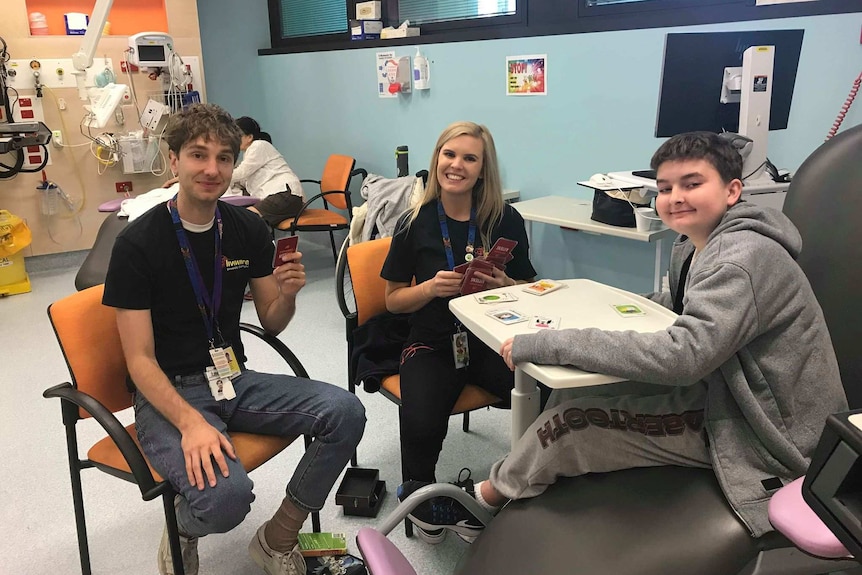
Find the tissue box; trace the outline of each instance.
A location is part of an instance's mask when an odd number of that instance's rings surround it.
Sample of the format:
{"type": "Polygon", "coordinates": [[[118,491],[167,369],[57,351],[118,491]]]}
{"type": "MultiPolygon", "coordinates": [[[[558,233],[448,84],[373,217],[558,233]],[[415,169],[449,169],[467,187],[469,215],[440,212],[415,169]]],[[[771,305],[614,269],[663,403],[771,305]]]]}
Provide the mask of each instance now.
{"type": "Polygon", "coordinates": [[[361,20],[379,20],[382,18],[381,5],[381,1],[379,0],[374,1],[358,2],[356,5],[356,19],[361,20]]]}
{"type": "Polygon", "coordinates": [[[381,34],[382,27],[382,21],[378,20],[350,20],[351,36],[351,40],[379,39],[381,34]]]}
{"type": "Polygon", "coordinates": [[[398,28],[387,28],[382,30],[380,36],[381,39],[389,39],[410,37],[419,36],[421,30],[417,27],[412,27],[402,28],[398,28]]]}

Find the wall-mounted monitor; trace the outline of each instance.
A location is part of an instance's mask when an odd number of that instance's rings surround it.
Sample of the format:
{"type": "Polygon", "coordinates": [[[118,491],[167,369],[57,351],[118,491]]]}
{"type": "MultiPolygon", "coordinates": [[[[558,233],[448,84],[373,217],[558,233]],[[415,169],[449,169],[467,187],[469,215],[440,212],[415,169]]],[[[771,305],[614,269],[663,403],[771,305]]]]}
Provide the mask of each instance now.
{"type": "Polygon", "coordinates": [[[721,104],[720,100],[725,67],[741,67],[744,50],[752,46],[775,46],[774,57],[769,130],[787,129],[804,30],[777,30],[704,33],[675,33],[667,34],[655,136],[666,137],[689,131],[737,132],[739,127],[740,105],[736,103],[721,104]]]}

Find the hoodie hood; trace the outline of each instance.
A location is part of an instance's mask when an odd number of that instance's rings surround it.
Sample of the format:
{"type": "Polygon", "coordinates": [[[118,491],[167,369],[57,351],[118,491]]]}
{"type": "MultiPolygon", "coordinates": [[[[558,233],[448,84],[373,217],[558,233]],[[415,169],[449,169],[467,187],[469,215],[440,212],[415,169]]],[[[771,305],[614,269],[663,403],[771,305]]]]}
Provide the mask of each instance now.
{"type": "Polygon", "coordinates": [[[751,231],[773,240],[784,248],[795,261],[802,250],[802,238],[794,224],[781,212],[775,209],[761,207],[741,200],[728,210],[716,228],[710,235],[708,243],[721,234],[751,231]]]}

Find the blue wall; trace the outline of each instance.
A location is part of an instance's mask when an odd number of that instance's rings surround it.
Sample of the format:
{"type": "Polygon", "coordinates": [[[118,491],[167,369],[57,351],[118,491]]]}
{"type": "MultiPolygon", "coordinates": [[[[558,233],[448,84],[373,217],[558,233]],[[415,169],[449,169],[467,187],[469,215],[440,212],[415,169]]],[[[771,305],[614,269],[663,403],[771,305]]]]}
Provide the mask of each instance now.
{"type": "MultiPolygon", "coordinates": [[[[394,147],[409,145],[412,172],[427,166],[437,136],[450,121],[467,119],[486,124],[495,136],[506,188],[520,189],[522,200],[552,194],[590,199],[591,193],[573,183],[594,173],[643,168],[661,141],[653,136],[666,32],[684,32],[803,28],[805,36],[788,130],[771,132],[769,155],[776,165],[794,170],[822,142],[862,65],[859,37],[862,13],[718,25],[428,45],[421,47],[431,66],[431,90],[393,99],[378,99],[374,75],[376,49],[254,57],[245,48],[266,41],[267,25],[265,9],[236,8],[231,0],[209,0],[199,3],[208,97],[239,116],[254,102],[253,112],[300,177],[317,177],[328,153],[339,152],[355,156],[359,165],[374,173],[395,176],[394,147]],[[506,97],[504,57],[523,54],[548,54],[547,97],[506,97]],[[230,30],[230,44],[244,49],[215,48],[224,38],[224,30],[230,30]]],[[[625,240],[588,235],[535,224],[533,258],[540,275],[547,277],[587,277],[631,290],[647,291],[652,288],[653,246],[625,240]]],[[[845,126],[862,123],[862,104],[858,103],[845,120],[845,126]]],[[[397,56],[414,55],[415,48],[395,48],[397,56]]]]}

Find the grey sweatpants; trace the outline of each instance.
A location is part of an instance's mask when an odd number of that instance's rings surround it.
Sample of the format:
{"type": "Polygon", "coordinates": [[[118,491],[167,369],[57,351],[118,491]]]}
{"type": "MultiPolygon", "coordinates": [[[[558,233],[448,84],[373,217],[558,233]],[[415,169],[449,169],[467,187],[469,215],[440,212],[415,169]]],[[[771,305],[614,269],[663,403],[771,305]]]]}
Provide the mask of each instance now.
{"type": "Polygon", "coordinates": [[[617,389],[615,385],[557,392],[552,395],[547,408],[527,430],[509,455],[493,465],[490,476],[491,485],[502,495],[510,499],[520,499],[538,496],[559,477],[571,477],[593,472],[604,472],[637,467],[672,465],[705,468],[711,467],[704,426],[705,384],[700,383],[692,386],[670,388],[636,384],[617,389]],[[620,395],[605,395],[623,389],[633,390],[637,386],[644,386],[635,393],[620,395]]]}

